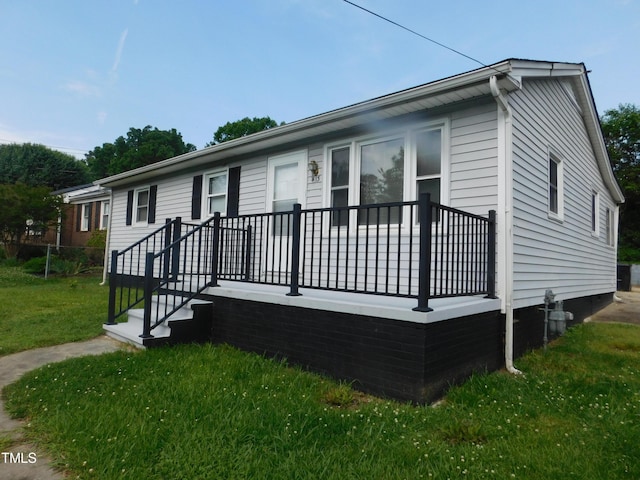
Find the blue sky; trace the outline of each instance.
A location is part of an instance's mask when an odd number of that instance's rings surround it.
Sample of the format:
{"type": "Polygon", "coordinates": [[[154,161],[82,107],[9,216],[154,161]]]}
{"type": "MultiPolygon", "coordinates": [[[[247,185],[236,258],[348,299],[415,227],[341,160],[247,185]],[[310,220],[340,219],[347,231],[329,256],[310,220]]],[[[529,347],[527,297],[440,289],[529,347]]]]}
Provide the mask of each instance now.
{"type": "MultiPolygon", "coordinates": [[[[126,134],[130,127],[150,126],[181,131],[184,140],[202,148],[221,124],[248,116],[269,116],[278,121],[289,122],[477,68],[481,65],[400,29],[339,0],[181,0],[0,0],[0,143],[41,143],[81,157],[89,150],[126,134]]],[[[510,57],[584,63],[591,70],[590,79],[599,114],[624,102],[640,105],[640,0],[457,0],[433,3],[422,0],[353,0],[359,4],[488,65],[510,57]]]]}

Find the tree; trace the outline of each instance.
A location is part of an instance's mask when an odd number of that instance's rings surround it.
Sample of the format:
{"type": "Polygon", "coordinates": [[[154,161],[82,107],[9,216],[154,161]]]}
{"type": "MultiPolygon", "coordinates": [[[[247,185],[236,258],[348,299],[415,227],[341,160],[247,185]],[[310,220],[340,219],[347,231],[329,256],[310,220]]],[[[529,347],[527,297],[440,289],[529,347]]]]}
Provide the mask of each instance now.
{"type": "Polygon", "coordinates": [[[616,109],[607,110],[601,119],[602,130],[614,173],[625,194],[625,203],[621,206],[619,245],[619,259],[626,261],[635,261],[640,260],[640,110],[637,106],[629,104],[622,104],[616,109]]]}
{"type": "MultiPolygon", "coordinates": [[[[246,117],[240,120],[233,122],[228,122],[224,125],[218,128],[214,134],[213,141],[207,144],[206,146],[210,146],[239,138],[265,130],[279,126],[276,121],[267,116],[268,117],[255,117],[252,119],[246,117]]],[[[280,125],[285,125],[283,121],[280,125]]]]}
{"type": "Polygon", "coordinates": [[[8,257],[15,257],[24,241],[25,236],[29,233],[41,235],[51,226],[55,224],[60,214],[61,200],[59,196],[50,195],[50,189],[42,186],[29,186],[22,183],[14,184],[0,184],[0,204],[4,205],[0,210],[0,239],[4,245],[8,257]]]}
{"type": "Polygon", "coordinates": [[[95,148],[86,155],[86,161],[92,178],[97,179],[123,172],[196,150],[195,145],[183,142],[182,135],[176,129],[161,130],[147,126],[142,129],[130,128],[126,136],[120,136],[112,143],[106,143],[95,148]]]}
{"type": "Polygon", "coordinates": [[[19,182],[31,186],[46,186],[54,190],[88,183],[88,171],[85,163],[70,155],[54,150],[42,145],[26,143],[20,144],[0,145],[0,183],[11,184],[19,182]]]}

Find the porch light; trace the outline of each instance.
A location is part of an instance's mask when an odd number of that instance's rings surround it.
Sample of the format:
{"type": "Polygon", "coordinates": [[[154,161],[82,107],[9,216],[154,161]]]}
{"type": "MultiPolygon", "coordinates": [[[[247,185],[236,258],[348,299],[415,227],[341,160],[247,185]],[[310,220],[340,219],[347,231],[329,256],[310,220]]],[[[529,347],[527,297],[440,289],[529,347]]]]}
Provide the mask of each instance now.
{"type": "Polygon", "coordinates": [[[317,181],[319,178],[319,167],[318,163],[314,160],[311,160],[308,165],[308,168],[312,176],[312,181],[317,181]]]}

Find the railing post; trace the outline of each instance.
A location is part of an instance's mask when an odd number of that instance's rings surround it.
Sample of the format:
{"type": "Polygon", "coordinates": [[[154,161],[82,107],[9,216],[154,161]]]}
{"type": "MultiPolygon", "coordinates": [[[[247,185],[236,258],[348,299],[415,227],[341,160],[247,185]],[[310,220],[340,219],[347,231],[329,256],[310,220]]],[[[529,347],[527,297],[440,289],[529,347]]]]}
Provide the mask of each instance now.
{"type": "Polygon", "coordinates": [[[212,254],[211,264],[212,266],[210,287],[218,287],[218,257],[219,253],[220,233],[220,227],[221,221],[220,212],[215,212],[214,217],[213,225],[212,254]]]}
{"type": "Polygon", "coordinates": [[[154,280],[153,276],[154,266],[154,258],[155,254],[152,252],[148,252],[145,257],[145,271],[143,291],[144,304],[143,321],[143,332],[139,337],[144,339],[153,337],[151,334],[151,315],[153,292],[153,284],[154,280]]]}
{"type": "Polygon", "coordinates": [[[115,325],[115,312],[116,294],[117,272],[117,261],[118,251],[114,249],[111,253],[111,265],[109,275],[109,287],[108,310],[108,314],[107,325],[115,325]]]}
{"type": "Polygon", "coordinates": [[[419,255],[419,267],[418,306],[412,309],[415,311],[426,312],[434,310],[428,306],[428,301],[430,293],[430,280],[431,258],[432,239],[431,235],[432,227],[431,202],[429,193],[422,193],[419,197],[418,204],[419,226],[420,231],[419,236],[419,242],[420,246],[419,255]]]}
{"type": "Polygon", "coordinates": [[[248,225],[245,232],[246,237],[245,242],[245,249],[244,280],[249,282],[250,276],[250,270],[252,261],[251,257],[252,235],[252,225],[248,225]]]}
{"type": "Polygon", "coordinates": [[[173,222],[169,217],[165,221],[164,243],[163,248],[165,252],[163,256],[163,273],[162,277],[165,282],[169,280],[170,276],[171,259],[170,252],[165,249],[171,244],[172,240],[172,226],[173,222]]]}
{"type": "Polygon", "coordinates": [[[172,261],[171,272],[171,279],[175,281],[179,280],[178,279],[180,266],[180,242],[178,242],[181,236],[181,217],[176,217],[173,227],[172,238],[172,242],[173,246],[171,250],[171,257],[172,261]]]}
{"type": "Polygon", "coordinates": [[[300,296],[299,289],[299,269],[300,251],[301,211],[301,204],[297,203],[293,205],[292,239],[291,256],[290,290],[287,296],[300,296]]]}
{"type": "Polygon", "coordinates": [[[493,299],[497,298],[495,294],[495,286],[496,280],[495,276],[496,270],[496,210],[489,210],[487,242],[487,289],[488,293],[485,298],[489,298],[493,299]]]}

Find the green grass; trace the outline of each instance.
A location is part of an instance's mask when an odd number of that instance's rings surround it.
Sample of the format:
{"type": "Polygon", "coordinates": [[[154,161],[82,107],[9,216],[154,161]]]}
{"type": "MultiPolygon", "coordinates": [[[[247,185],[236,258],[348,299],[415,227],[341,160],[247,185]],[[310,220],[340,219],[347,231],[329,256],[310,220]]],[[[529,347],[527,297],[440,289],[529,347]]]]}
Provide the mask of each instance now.
{"type": "Polygon", "coordinates": [[[456,478],[595,479],[640,478],[640,327],[615,324],[587,324],[572,329],[546,351],[533,352],[517,362],[525,376],[515,376],[502,372],[476,376],[462,386],[453,389],[438,407],[408,405],[368,397],[321,377],[224,346],[185,346],[136,352],[119,352],[92,358],[73,359],[32,372],[4,391],[11,414],[28,420],[27,436],[44,447],[73,478],[120,479],[383,479],[456,478]]]}
{"type": "Polygon", "coordinates": [[[102,278],[96,275],[68,277],[52,277],[46,280],[23,272],[21,268],[2,266],[0,270],[0,344],[0,356],[28,349],[93,338],[102,332],[102,323],[106,318],[108,295],[108,288],[99,285],[102,278]]]}

